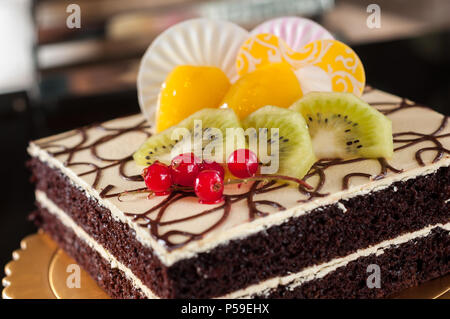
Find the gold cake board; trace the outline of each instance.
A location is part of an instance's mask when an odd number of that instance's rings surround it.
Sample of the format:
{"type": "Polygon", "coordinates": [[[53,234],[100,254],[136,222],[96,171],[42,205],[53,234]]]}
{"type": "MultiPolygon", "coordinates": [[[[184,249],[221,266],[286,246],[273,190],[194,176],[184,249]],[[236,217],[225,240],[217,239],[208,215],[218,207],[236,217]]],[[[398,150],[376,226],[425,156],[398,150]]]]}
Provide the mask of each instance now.
{"type": "MultiPolygon", "coordinates": [[[[67,279],[71,274],[72,268],[69,266],[77,263],[63,251],[46,235],[40,232],[39,233],[28,236],[21,241],[21,249],[13,251],[13,260],[4,267],[6,276],[2,282],[4,287],[2,297],[8,299],[110,299],[107,295],[83,269],[79,274],[79,287],[68,288],[67,279]]],[[[393,298],[450,299],[450,274],[413,288],[407,289],[393,298]]]]}

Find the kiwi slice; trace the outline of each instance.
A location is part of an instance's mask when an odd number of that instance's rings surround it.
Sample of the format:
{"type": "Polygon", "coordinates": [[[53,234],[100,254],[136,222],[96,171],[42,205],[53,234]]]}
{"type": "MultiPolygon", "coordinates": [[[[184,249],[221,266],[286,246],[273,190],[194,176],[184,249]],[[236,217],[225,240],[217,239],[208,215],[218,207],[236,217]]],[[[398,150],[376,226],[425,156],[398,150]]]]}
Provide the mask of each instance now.
{"type": "Polygon", "coordinates": [[[303,178],[309,170],[316,160],[313,150],[312,144],[307,125],[303,117],[298,113],[294,111],[274,106],[266,106],[257,110],[244,119],[242,124],[247,133],[249,147],[258,154],[258,157],[264,167],[270,168],[273,163],[277,163],[276,170],[267,173],[281,175],[299,178],[303,178]],[[258,144],[254,145],[251,140],[251,131],[256,135],[258,144]],[[267,147],[263,155],[261,145],[265,140],[267,147]]]}
{"type": "Polygon", "coordinates": [[[353,157],[376,158],[389,158],[393,156],[393,147],[392,124],[388,118],[365,102],[351,93],[327,92],[311,92],[292,105],[290,109],[301,113],[308,124],[310,134],[312,138],[315,155],[320,158],[349,158],[353,157]]]}
{"type": "Polygon", "coordinates": [[[148,138],[133,155],[134,160],[138,165],[147,166],[151,164],[157,160],[164,163],[169,164],[174,156],[187,152],[193,152],[198,157],[202,159],[211,160],[219,162],[223,162],[231,152],[238,148],[245,147],[245,138],[243,129],[238,118],[232,109],[215,109],[205,108],[193,114],[182,121],[178,124],[148,138]]]}

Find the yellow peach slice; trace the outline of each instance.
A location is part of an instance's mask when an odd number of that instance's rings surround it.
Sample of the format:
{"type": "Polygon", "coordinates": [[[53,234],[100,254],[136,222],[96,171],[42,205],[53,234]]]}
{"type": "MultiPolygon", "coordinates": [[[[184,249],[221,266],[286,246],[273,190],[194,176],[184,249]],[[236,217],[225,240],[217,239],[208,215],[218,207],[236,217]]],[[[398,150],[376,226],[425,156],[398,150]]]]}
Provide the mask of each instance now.
{"type": "Polygon", "coordinates": [[[156,116],[156,131],[160,132],[172,126],[177,124],[192,114],[204,108],[215,108],[219,107],[221,101],[231,85],[229,80],[225,74],[220,68],[207,66],[199,66],[181,65],[174,68],[163,83],[159,98],[156,116]]]}
{"type": "Polygon", "coordinates": [[[237,82],[233,84],[223,100],[222,105],[232,108],[241,120],[254,111],[264,106],[269,105],[287,108],[294,102],[300,98],[303,94],[298,80],[292,68],[286,63],[276,63],[261,67],[250,73],[243,75],[237,82]]]}

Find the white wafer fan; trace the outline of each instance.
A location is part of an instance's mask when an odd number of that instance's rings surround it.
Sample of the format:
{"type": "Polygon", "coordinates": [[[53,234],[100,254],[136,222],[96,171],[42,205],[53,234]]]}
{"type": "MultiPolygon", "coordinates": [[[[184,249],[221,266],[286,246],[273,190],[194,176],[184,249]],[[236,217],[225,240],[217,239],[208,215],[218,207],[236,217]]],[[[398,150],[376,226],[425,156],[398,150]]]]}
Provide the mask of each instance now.
{"type": "Polygon", "coordinates": [[[141,110],[147,119],[153,123],[161,86],[170,72],[178,65],[209,66],[215,66],[221,68],[231,81],[237,78],[235,63],[237,52],[244,41],[248,38],[249,34],[246,30],[230,22],[209,20],[210,19],[193,19],[178,24],[168,29],[155,39],[146,52],[141,62],[138,75],[137,86],[141,110]]]}
{"type": "Polygon", "coordinates": [[[282,39],[287,43],[289,47],[296,51],[300,50],[307,44],[315,40],[334,39],[332,35],[324,28],[315,22],[309,19],[297,17],[280,17],[265,22],[256,27],[251,31],[251,35],[254,35],[264,33],[270,33],[282,39]]]}

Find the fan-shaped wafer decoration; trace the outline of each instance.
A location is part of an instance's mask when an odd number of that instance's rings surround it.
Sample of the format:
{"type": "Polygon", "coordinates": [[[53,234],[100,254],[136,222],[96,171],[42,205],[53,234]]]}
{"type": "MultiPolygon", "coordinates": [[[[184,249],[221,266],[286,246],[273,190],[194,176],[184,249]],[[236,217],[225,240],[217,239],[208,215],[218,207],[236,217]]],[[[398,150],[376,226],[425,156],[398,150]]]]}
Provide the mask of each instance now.
{"type": "Polygon", "coordinates": [[[178,65],[209,66],[220,67],[231,80],[235,80],[237,76],[235,65],[236,55],[243,42],[248,38],[249,34],[246,30],[230,22],[201,19],[193,19],[178,24],[168,29],[156,38],[147,50],[141,62],[137,82],[140,107],[147,119],[153,121],[161,88],[168,74],[178,65]]]}
{"type": "Polygon", "coordinates": [[[265,64],[284,62],[289,63],[295,72],[300,82],[303,94],[313,91],[327,91],[350,92],[360,96],[365,84],[364,70],[358,57],[349,47],[339,41],[333,40],[331,34],[313,21],[303,18],[285,17],[268,21],[257,27],[250,33],[233,23],[206,19],[195,19],[186,21],[171,27],[155,39],[146,52],[141,62],[137,83],[140,107],[147,119],[155,124],[155,115],[162,86],[168,75],[178,65],[205,66],[214,66],[222,69],[232,83],[239,77],[265,64]]]}
{"type": "Polygon", "coordinates": [[[331,81],[332,91],[339,92],[349,92],[361,97],[365,84],[365,72],[362,63],[356,53],[350,47],[343,43],[336,40],[319,40],[309,43],[294,57],[303,61],[298,69],[309,67],[317,67],[327,73],[331,81]]]}
{"type": "Polygon", "coordinates": [[[294,50],[299,50],[312,41],[330,39],[334,39],[332,35],[323,27],[315,22],[309,19],[297,17],[279,17],[262,23],[251,31],[251,35],[255,35],[265,33],[270,33],[282,39],[288,46],[294,50]]]}
{"type": "Polygon", "coordinates": [[[298,51],[293,50],[280,38],[272,34],[266,33],[252,36],[244,43],[239,52],[236,62],[239,75],[243,75],[253,71],[267,64],[285,62],[291,65],[293,69],[298,71],[299,79],[302,84],[302,88],[306,93],[312,89],[320,91],[350,92],[358,96],[362,94],[365,82],[365,76],[364,69],[360,60],[354,51],[349,47],[343,43],[336,40],[316,40],[306,45],[298,51]],[[304,84],[309,81],[308,76],[316,83],[306,88],[304,84]]]}

